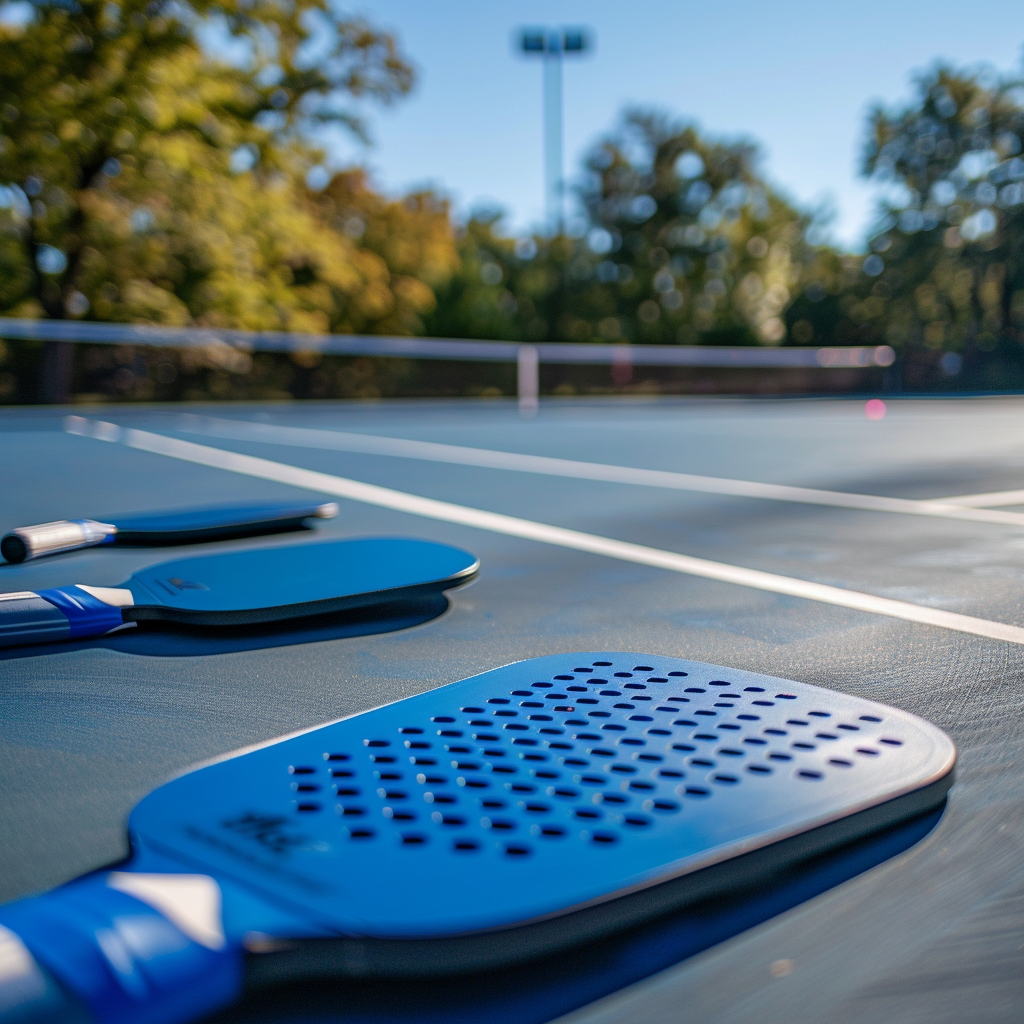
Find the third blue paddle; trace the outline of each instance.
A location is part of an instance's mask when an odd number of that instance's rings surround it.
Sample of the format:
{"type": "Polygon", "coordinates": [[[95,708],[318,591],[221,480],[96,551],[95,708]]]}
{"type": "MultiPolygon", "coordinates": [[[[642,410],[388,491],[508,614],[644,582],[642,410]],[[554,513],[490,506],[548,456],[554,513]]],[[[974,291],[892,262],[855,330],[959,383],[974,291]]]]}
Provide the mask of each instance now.
{"type": "Polygon", "coordinates": [[[40,557],[89,547],[116,545],[144,546],[183,545],[301,529],[313,520],[332,518],[338,514],[338,505],[332,502],[311,504],[283,503],[279,502],[177,509],[114,517],[102,521],[86,519],[64,520],[13,529],[0,539],[0,553],[8,563],[17,563],[40,557]]]}

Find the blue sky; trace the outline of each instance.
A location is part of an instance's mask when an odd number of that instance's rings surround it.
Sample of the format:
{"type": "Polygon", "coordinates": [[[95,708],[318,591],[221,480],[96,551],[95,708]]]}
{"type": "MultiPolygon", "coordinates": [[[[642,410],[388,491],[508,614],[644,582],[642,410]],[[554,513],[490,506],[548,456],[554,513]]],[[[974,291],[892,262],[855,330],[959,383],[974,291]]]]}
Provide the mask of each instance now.
{"type": "Polygon", "coordinates": [[[907,97],[912,74],[941,56],[959,65],[990,64],[1005,72],[1019,69],[1024,35],[1024,5],[1003,0],[970,4],[941,0],[867,0],[841,5],[792,1],[780,4],[732,0],[704,3],[657,0],[476,0],[375,0],[346,8],[395,31],[420,72],[416,94],[389,111],[369,111],[374,145],[368,150],[348,141],[335,145],[336,161],[366,163],[389,191],[425,183],[444,188],[462,212],[481,202],[497,203],[508,211],[510,226],[520,230],[539,223],[543,212],[541,71],[537,61],[524,59],[512,51],[512,33],[521,25],[581,24],[591,27],[597,45],[592,55],[567,61],[565,81],[566,171],[571,180],[588,145],[611,126],[626,103],[653,104],[696,121],[710,134],[751,136],[763,145],[767,175],[797,200],[811,205],[829,199],[837,210],[833,236],[850,247],[859,244],[872,207],[872,189],[857,179],[856,168],[866,112],[873,99],[891,103],[907,97]]]}

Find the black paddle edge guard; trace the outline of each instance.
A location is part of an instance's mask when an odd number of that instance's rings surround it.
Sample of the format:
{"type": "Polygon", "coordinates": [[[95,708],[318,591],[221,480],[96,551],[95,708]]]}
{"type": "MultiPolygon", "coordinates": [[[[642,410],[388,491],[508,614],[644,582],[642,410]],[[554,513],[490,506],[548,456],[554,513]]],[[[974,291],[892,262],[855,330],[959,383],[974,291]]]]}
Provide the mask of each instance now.
{"type": "Polygon", "coordinates": [[[480,565],[479,560],[466,570],[446,578],[412,586],[346,596],[324,601],[298,603],[294,605],[213,613],[206,611],[194,613],[179,608],[169,609],[154,605],[125,607],[123,611],[124,621],[141,622],[163,621],[189,625],[218,626],[223,627],[251,625],[295,619],[327,616],[428,598],[469,584],[479,575],[480,565]]]}
{"type": "Polygon", "coordinates": [[[755,888],[794,865],[921,815],[943,803],[955,778],[952,766],[947,774],[927,786],[865,810],[751,852],[622,897],[542,921],[498,931],[450,937],[405,940],[361,938],[297,941],[287,947],[249,957],[248,980],[257,985],[296,977],[355,976],[431,976],[487,970],[502,964],[526,962],[631,927],[651,918],[739,890],[755,888]]]}
{"type": "Polygon", "coordinates": [[[308,531],[314,529],[308,517],[304,517],[248,526],[230,526],[181,531],[174,537],[164,537],[150,533],[128,530],[118,530],[117,543],[122,546],[141,547],[163,547],[180,546],[226,540],[247,538],[291,532],[308,531]]]}
{"type": "Polygon", "coordinates": [[[908,851],[929,838],[944,816],[944,800],[929,811],[778,871],[728,895],[698,901],[627,930],[525,964],[458,976],[457,984],[451,975],[398,979],[310,978],[269,987],[252,967],[246,995],[234,1006],[211,1017],[206,1024],[287,1024],[299,1017],[325,1024],[543,1024],[669,968],[792,909],[908,851]]]}

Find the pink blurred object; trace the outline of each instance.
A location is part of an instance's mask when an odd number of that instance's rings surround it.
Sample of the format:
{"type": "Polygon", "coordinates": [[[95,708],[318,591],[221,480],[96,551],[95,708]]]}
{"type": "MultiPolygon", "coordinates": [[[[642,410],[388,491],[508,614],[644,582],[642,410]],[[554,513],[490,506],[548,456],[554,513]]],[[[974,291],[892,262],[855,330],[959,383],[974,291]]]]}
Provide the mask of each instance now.
{"type": "Polygon", "coordinates": [[[868,419],[874,421],[884,419],[887,410],[884,401],[877,399],[870,399],[865,404],[865,414],[868,419]]]}

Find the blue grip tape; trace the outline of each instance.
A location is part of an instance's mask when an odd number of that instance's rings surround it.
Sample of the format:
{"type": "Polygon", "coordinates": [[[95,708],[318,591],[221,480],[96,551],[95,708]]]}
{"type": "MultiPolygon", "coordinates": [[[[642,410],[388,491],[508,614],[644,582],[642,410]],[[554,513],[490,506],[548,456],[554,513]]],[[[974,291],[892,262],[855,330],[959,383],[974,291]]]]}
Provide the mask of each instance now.
{"type": "MultiPolygon", "coordinates": [[[[107,533],[102,539],[98,541],[96,546],[109,545],[116,542],[116,529],[115,532],[107,533]]],[[[68,521],[84,527],[92,527],[95,521],[83,519],[68,521]]]]}
{"type": "Polygon", "coordinates": [[[99,636],[125,624],[121,608],[109,605],[76,586],[37,591],[36,594],[59,609],[68,620],[70,629],[69,639],[99,636]]]}
{"type": "Polygon", "coordinates": [[[242,950],[230,944],[216,951],[194,941],[150,905],[106,885],[106,873],[78,880],[48,893],[0,907],[0,923],[17,934],[34,958],[91,1011],[98,1024],[176,1024],[204,1016],[236,999],[243,989],[242,950]]]}

